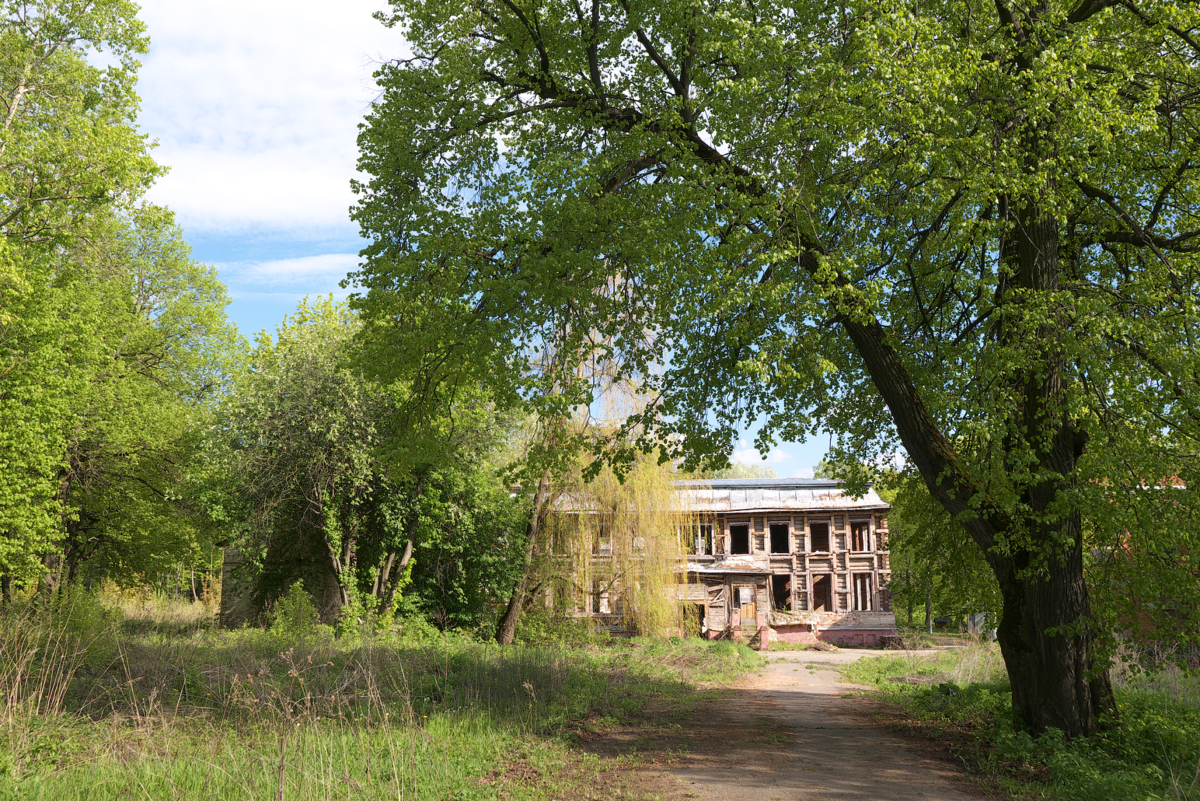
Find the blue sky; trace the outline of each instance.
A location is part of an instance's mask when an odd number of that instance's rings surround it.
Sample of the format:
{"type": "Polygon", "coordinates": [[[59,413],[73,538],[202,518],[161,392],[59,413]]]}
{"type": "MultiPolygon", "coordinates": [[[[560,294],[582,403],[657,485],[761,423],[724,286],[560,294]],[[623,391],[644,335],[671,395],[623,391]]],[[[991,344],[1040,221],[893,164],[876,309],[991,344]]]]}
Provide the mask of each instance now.
{"type": "MultiPolygon", "coordinates": [[[[370,76],[380,61],[408,54],[402,35],[379,24],[370,14],[387,6],[382,0],[343,0],[333,3],[304,0],[205,0],[204,4],[143,0],[141,16],[148,28],[152,46],[140,70],[141,127],[157,143],[156,159],[171,170],[151,191],[149,199],[173,208],[197,259],[215,265],[234,299],[228,313],[246,336],[274,328],[305,294],[347,294],[338,283],[355,265],[362,242],[347,213],[354,200],[348,185],[355,172],[357,126],[377,92],[370,76]]],[[[784,443],[768,454],[767,461],[782,476],[808,476],[826,451],[826,436],[802,445],[784,443]]],[[[759,461],[750,428],[733,456],[736,461],[759,461]]]]}

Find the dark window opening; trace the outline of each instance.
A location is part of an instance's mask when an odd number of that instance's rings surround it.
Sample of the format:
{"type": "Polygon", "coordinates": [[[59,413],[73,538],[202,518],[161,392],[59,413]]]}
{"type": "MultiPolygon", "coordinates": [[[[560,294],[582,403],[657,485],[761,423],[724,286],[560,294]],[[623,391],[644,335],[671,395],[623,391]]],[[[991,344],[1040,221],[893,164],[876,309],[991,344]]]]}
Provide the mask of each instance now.
{"type": "Polygon", "coordinates": [[[776,554],[785,554],[789,552],[788,545],[788,524],[770,524],[770,552],[776,554]]]}
{"type": "Polygon", "coordinates": [[[869,524],[864,521],[862,522],[851,522],[850,526],[851,536],[851,550],[856,551],[865,551],[869,550],[869,524]]]}
{"type": "Polygon", "coordinates": [[[813,610],[819,612],[830,612],[834,611],[833,607],[832,584],[832,577],[828,575],[820,575],[813,578],[813,610]]]}
{"type": "Polygon", "coordinates": [[[810,533],[812,544],[812,551],[817,552],[827,552],[830,550],[829,523],[815,523],[810,523],[810,533]]]}
{"type": "Polygon", "coordinates": [[[702,636],[707,633],[706,612],[707,605],[703,603],[694,604],[697,613],[698,625],[698,631],[702,636]]]}
{"type": "Polygon", "coordinates": [[[612,552],[612,544],[611,537],[606,524],[602,524],[592,531],[591,544],[591,551],[593,555],[602,556],[610,556],[612,552]]]}
{"type": "Polygon", "coordinates": [[[713,528],[711,524],[699,524],[693,527],[693,533],[692,552],[698,555],[713,555],[713,528]]]}
{"type": "Polygon", "coordinates": [[[792,580],[791,576],[785,575],[775,575],[771,577],[772,589],[772,604],[774,609],[792,611],[792,580]]]}
{"type": "Polygon", "coordinates": [[[749,525],[730,525],[731,551],[731,555],[748,555],[750,552],[749,529],[749,525]]]}

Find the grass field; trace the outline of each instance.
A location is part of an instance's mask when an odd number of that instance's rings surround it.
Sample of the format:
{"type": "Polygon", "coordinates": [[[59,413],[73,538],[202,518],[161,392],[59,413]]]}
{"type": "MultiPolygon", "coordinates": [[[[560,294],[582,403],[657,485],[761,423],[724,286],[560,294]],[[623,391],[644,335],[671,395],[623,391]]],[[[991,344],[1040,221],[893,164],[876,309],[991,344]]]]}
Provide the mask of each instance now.
{"type": "Polygon", "coordinates": [[[688,640],[499,647],[418,627],[334,636],[329,628],[282,619],[269,630],[217,631],[211,608],[147,597],[74,593],[45,608],[15,604],[0,610],[0,799],[102,800],[107,799],[538,799],[562,793],[555,776],[578,775],[582,755],[571,749],[575,734],[611,723],[682,713],[708,696],[696,687],[729,679],[761,664],[757,654],[739,645],[688,640]]]}
{"type": "Polygon", "coordinates": [[[945,745],[989,788],[1013,799],[1060,799],[1064,801],[1145,801],[1163,799],[1195,801],[1200,798],[1200,676],[1178,666],[1170,654],[1144,654],[1144,661],[1158,668],[1149,672],[1136,669],[1131,661],[1119,660],[1114,671],[1120,721],[1100,735],[1067,743],[1057,731],[1035,739],[1013,727],[1010,691],[997,645],[976,642],[968,646],[931,655],[904,651],[855,662],[844,671],[850,681],[873,685],[902,711],[895,722],[903,728],[914,729],[945,745]]]}

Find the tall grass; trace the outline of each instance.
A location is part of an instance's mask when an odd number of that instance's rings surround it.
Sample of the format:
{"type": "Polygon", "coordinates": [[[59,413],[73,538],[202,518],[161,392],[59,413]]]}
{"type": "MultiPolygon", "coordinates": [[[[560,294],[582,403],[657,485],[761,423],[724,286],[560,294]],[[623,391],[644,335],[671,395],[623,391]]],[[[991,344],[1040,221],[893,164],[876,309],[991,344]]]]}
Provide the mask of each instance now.
{"type": "MultiPolygon", "coordinates": [[[[336,639],[326,626],[299,632],[285,622],[266,630],[217,631],[211,608],[137,594],[110,593],[101,600],[79,592],[46,606],[13,605],[0,610],[0,687],[6,703],[0,734],[0,799],[235,798],[278,799],[493,797],[482,777],[517,759],[529,764],[533,775],[550,775],[567,745],[556,736],[588,718],[635,718],[650,699],[684,704],[695,683],[726,678],[757,666],[760,657],[746,648],[695,641],[640,641],[605,647],[570,648],[562,645],[500,647],[413,626],[411,632],[363,633],[336,639]]],[[[533,786],[516,791],[538,796],[533,786]]]]}

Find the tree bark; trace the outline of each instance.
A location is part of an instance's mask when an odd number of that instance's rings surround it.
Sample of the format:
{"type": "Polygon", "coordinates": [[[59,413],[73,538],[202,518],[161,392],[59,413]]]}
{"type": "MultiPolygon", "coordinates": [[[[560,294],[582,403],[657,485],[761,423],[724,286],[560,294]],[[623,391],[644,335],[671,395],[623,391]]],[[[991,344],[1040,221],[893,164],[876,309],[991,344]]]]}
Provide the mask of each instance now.
{"type": "Polygon", "coordinates": [[[549,480],[550,476],[548,470],[540,479],[535,496],[524,550],[521,574],[504,613],[498,625],[495,637],[497,644],[508,645],[512,644],[520,617],[524,609],[530,578],[530,570],[542,521],[544,517],[550,496],[549,480]]]}
{"type": "Polygon", "coordinates": [[[1092,656],[1091,635],[1088,627],[1091,617],[1082,563],[1082,525],[1077,513],[1060,528],[1042,534],[1071,537],[1073,544],[1066,556],[1051,559],[1044,576],[1030,575],[1021,568],[1029,567],[1027,555],[1000,560],[1006,569],[997,572],[1004,604],[997,635],[1010,679],[1015,722],[1039,733],[1053,726],[1070,736],[1094,732],[1116,717],[1115,699],[1107,670],[1098,669],[1092,656]]]}
{"type": "Polygon", "coordinates": [[[395,569],[395,573],[392,573],[394,551],[389,555],[386,567],[382,576],[381,588],[382,592],[382,609],[390,610],[394,600],[395,594],[399,586],[399,582],[412,556],[413,548],[413,540],[409,539],[406,544],[405,549],[398,564],[395,569]]]}
{"type": "Polygon", "coordinates": [[[932,604],[932,586],[930,568],[928,558],[927,560],[925,582],[925,622],[924,627],[931,635],[933,631],[932,604]]]}

